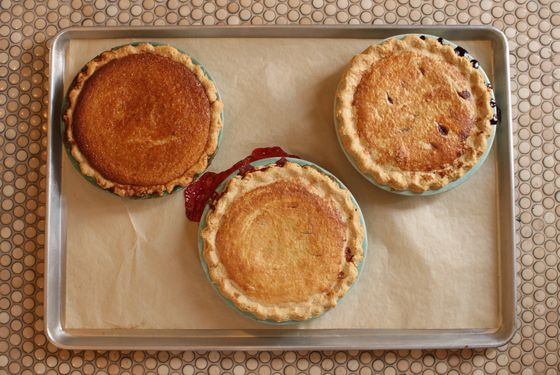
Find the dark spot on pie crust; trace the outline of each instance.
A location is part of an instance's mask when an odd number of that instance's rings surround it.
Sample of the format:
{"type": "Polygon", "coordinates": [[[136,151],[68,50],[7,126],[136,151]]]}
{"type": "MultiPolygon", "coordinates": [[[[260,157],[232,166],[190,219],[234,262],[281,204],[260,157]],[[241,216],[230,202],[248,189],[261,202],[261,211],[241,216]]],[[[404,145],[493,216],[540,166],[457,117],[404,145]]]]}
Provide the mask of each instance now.
{"type": "Polygon", "coordinates": [[[478,61],[476,59],[472,59],[474,60],[471,60],[472,67],[475,69],[478,69],[480,65],[478,61]]]}
{"type": "Polygon", "coordinates": [[[426,75],[425,74],[425,69],[423,67],[419,67],[419,70],[422,76],[426,75]]]}
{"type": "MultiPolygon", "coordinates": [[[[103,54],[100,54],[96,56],[92,61],[97,62],[98,62],[102,61],[103,57],[103,54]]],[[[86,69],[87,71],[87,66],[86,69]]]]}
{"type": "Polygon", "coordinates": [[[342,271],[338,273],[337,278],[340,280],[345,278],[345,273],[342,271]]]}
{"type": "Polygon", "coordinates": [[[444,41],[442,37],[439,37],[437,40],[439,43],[443,45],[443,41],[444,41]]]}
{"type": "Polygon", "coordinates": [[[402,132],[406,132],[410,131],[410,128],[406,127],[407,128],[400,128],[401,133],[402,132]]]}
{"type": "Polygon", "coordinates": [[[492,84],[491,83],[487,83],[486,85],[488,89],[492,90],[493,88],[492,84]]]}
{"type": "Polygon", "coordinates": [[[490,106],[493,108],[497,107],[496,106],[496,101],[493,99],[491,99],[490,102],[490,106]]]}
{"type": "Polygon", "coordinates": [[[351,262],[352,261],[354,256],[353,255],[351,249],[348,247],[346,247],[345,252],[345,258],[347,262],[351,262]]]}
{"type": "Polygon", "coordinates": [[[471,97],[471,93],[467,90],[462,90],[464,91],[457,92],[460,97],[464,99],[469,99],[471,97]]]}
{"type": "Polygon", "coordinates": [[[438,149],[439,147],[439,145],[438,144],[434,142],[430,142],[430,146],[431,145],[433,149],[438,149]]]}
{"type": "Polygon", "coordinates": [[[439,123],[437,123],[437,125],[439,133],[445,136],[448,134],[449,130],[447,127],[439,123]]]}
{"type": "Polygon", "coordinates": [[[419,37],[421,40],[426,40],[426,36],[422,35],[419,37]]]}
{"type": "Polygon", "coordinates": [[[387,93],[386,92],[387,97],[387,101],[392,105],[394,103],[392,97],[387,93]]]}

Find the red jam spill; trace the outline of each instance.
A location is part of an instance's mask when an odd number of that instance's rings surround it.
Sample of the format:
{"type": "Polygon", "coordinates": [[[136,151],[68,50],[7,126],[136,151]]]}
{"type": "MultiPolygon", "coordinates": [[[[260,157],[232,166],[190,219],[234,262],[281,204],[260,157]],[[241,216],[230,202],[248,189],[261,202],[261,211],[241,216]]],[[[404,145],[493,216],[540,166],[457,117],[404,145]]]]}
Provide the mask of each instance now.
{"type": "Polygon", "coordinates": [[[279,147],[267,147],[265,148],[255,148],[251,154],[235,164],[228,169],[218,173],[210,172],[206,172],[184,190],[184,194],[186,215],[189,220],[195,222],[199,222],[202,216],[203,210],[210,199],[216,200],[219,196],[215,191],[218,186],[230,175],[236,170],[240,170],[239,175],[244,176],[256,169],[249,164],[255,161],[267,158],[278,157],[282,158],[275,163],[279,166],[283,166],[286,162],[286,157],[299,158],[298,156],[289,154],[279,147]]]}

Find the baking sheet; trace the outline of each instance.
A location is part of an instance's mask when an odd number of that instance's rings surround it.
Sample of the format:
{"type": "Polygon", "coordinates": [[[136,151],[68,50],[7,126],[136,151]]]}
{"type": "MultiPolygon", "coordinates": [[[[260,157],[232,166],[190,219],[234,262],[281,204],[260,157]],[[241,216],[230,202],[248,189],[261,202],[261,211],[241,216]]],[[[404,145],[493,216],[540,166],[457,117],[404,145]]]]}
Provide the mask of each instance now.
{"type": "MultiPolygon", "coordinates": [[[[350,188],[363,210],[368,229],[369,253],[359,282],[339,306],[319,319],[293,326],[274,329],[347,329],[351,328],[394,329],[428,329],[497,328],[500,323],[500,296],[496,190],[497,168],[495,149],[481,169],[466,183],[453,191],[431,197],[402,197],[376,189],[353,169],[338,146],[332,120],[333,95],[342,70],[350,58],[375,40],[349,39],[155,39],[151,41],[168,42],[186,51],[203,63],[214,77],[225,103],[224,139],[210,170],[224,170],[256,147],[278,145],[333,172],[350,188]]],[[[66,231],[66,288],[63,326],[67,329],[251,329],[272,328],[245,319],[227,307],[214,293],[202,272],[196,250],[196,225],[185,219],[181,193],[161,199],[138,201],[121,199],[92,186],[77,173],[64,154],[62,166],[62,213],[66,231]]],[[[128,39],[74,40],[69,43],[64,80],[65,88],[83,65],[101,51],[132,41],[128,39]]],[[[460,41],[460,45],[476,56],[492,80],[493,76],[491,42],[460,41]]]]}

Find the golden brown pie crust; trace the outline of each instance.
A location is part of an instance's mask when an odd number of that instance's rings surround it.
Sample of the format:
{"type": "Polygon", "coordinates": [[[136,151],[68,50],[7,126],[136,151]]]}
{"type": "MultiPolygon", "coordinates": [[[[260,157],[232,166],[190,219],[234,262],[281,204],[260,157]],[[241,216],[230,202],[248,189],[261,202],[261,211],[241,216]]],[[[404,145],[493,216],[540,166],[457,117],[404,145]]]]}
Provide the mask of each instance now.
{"type": "Polygon", "coordinates": [[[361,171],[373,177],[377,183],[389,186],[394,189],[420,192],[432,189],[438,189],[462,176],[475,165],[486,149],[492,129],[490,123],[492,116],[489,91],[480,72],[471,66],[468,60],[457,55],[450,46],[440,44],[434,39],[424,39],[414,36],[409,36],[401,40],[391,39],[381,44],[372,46],[354,58],[342,77],[336,96],[336,107],[337,129],[342,145],[361,171]]]}
{"type": "Polygon", "coordinates": [[[221,113],[223,106],[217,95],[216,87],[199,66],[193,63],[190,57],[169,46],[154,46],[150,44],[141,44],[136,46],[128,45],[111,51],[107,51],[88,63],[75,79],[68,94],[68,106],[64,115],[66,126],[66,141],[83,174],[94,178],[99,186],[122,196],[141,196],[171,192],[177,186],[186,186],[192,181],[193,177],[206,169],[209,157],[216,151],[219,132],[222,126],[221,113]]]}
{"type": "Polygon", "coordinates": [[[352,201],[349,191],[343,189],[329,177],[311,167],[288,162],[283,166],[273,165],[232,179],[208,216],[202,235],[204,246],[203,255],[208,266],[209,274],[223,296],[232,301],[240,310],[248,312],[260,319],[278,321],[303,320],[320,315],[324,311],[336,306],[338,300],[347,292],[358,276],[358,266],[363,256],[364,227],[360,222],[359,211],[352,201]]]}

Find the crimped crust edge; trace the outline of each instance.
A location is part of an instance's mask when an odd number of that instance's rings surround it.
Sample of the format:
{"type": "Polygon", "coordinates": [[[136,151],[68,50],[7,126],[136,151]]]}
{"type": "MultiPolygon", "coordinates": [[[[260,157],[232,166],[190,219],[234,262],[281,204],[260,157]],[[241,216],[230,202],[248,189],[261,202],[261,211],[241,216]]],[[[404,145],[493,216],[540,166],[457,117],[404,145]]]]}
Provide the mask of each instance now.
{"type": "Polygon", "coordinates": [[[358,266],[364,257],[363,246],[365,232],[360,220],[359,210],[353,202],[349,192],[341,187],[329,177],[310,166],[303,167],[288,161],[283,167],[271,165],[262,167],[242,177],[238,175],[228,182],[223,194],[215,204],[214,210],[210,211],[206,220],[206,226],[201,234],[203,242],[203,256],[208,268],[208,274],[220,293],[240,310],[251,314],[258,319],[280,322],[305,320],[319,315],[336,306],[338,301],[345,295],[357,279],[358,275],[358,266]],[[333,197],[339,209],[343,211],[348,219],[346,227],[348,236],[346,246],[351,250],[352,258],[349,262],[344,255],[345,249],[341,249],[342,267],[344,278],[337,280],[332,289],[327,292],[315,295],[309,300],[303,303],[293,304],[275,304],[265,305],[244,295],[242,290],[229,279],[226,271],[220,261],[216,247],[215,238],[223,217],[228,207],[236,198],[242,188],[246,190],[254,187],[263,186],[263,181],[270,183],[286,178],[295,179],[300,183],[304,183],[322,194],[333,197]],[[264,172],[258,170],[268,167],[264,172]]]}
{"type": "Polygon", "coordinates": [[[441,44],[432,38],[423,40],[416,36],[408,36],[401,40],[393,38],[388,40],[381,44],[371,46],[353,58],[343,74],[336,93],[335,104],[335,113],[339,138],[343,147],[362,172],[372,176],[377,183],[388,186],[396,190],[408,190],[414,192],[423,192],[429,190],[436,190],[461,177],[475,165],[488,147],[488,139],[493,131],[489,121],[492,117],[492,109],[490,105],[490,95],[482,76],[464,57],[458,56],[450,46],[441,44]],[[468,137],[466,141],[472,151],[470,158],[467,152],[456,160],[461,164],[445,171],[421,172],[403,171],[396,167],[389,171],[383,166],[378,164],[371,157],[360,140],[358,134],[352,106],[355,91],[360,82],[363,75],[378,58],[380,51],[393,50],[416,49],[437,53],[456,66],[469,78],[472,93],[475,101],[485,105],[477,106],[478,111],[476,121],[477,133],[468,137]]]}
{"type": "Polygon", "coordinates": [[[71,155],[77,162],[83,175],[94,178],[98,186],[111,191],[116,194],[123,197],[140,197],[148,195],[161,195],[172,192],[176,186],[186,186],[192,182],[193,178],[207,168],[209,159],[217,150],[219,133],[223,125],[221,115],[223,108],[223,102],[219,99],[217,90],[213,82],[204,72],[200,66],[194,63],[188,55],[169,45],[161,45],[155,46],[148,43],[144,43],[137,45],[126,45],[114,50],[106,51],[87,63],[85,67],[80,71],[73,81],[67,96],[67,107],[62,118],[66,125],[65,140],[70,149],[71,155]],[[72,123],[74,110],[78,102],[79,95],[86,81],[100,68],[111,61],[133,54],[151,53],[166,57],[182,64],[193,72],[204,88],[210,102],[210,124],[209,137],[204,151],[197,162],[181,176],[165,184],[148,186],[116,183],[104,177],[95,169],[89,163],[78,147],[73,135],[72,123]]]}

